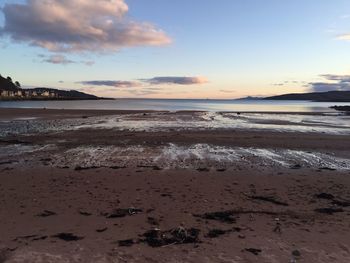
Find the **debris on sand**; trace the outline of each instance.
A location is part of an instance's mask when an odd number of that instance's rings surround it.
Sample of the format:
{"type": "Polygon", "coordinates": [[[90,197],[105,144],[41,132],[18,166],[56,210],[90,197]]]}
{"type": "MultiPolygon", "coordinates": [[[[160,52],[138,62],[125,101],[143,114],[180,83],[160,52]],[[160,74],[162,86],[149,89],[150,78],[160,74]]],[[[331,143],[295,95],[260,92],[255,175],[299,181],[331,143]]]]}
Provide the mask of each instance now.
{"type": "Polygon", "coordinates": [[[294,169],[295,170],[300,169],[303,167],[299,164],[296,164],[292,166],[291,165],[290,169],[294,169]]]}
{"type": "Polygon", "coordinates": [[[92,213],[82,210],[80,210],[78,211],[80,215],[87,216],[91,216],[92,214],[92,213]]]}
{"type": "Polygon", "coordinates": [[[110,213],[101,213],[101,215],[106,217],[107,218],[111,219],[112,218],[120,218],[128,216],[130,216],[144,212],[143,211],[142,209],[132,208],[128,208],[126,209],[117,209],[113,211],[110,213]]]}
{"type": "Polygon", "coordinates": [[[128,239],[126,240],[122,240],[118,241],[118,245],[121,247],[129,247],[135,244],[135,241],[132,239],[128,239]]]}
{"type": "Polygon", "coordinates": [[[321,193],[317,195],[316,194],[316,198],[322,199],[331,200],[333,205],[339,206],[342,207],[349,207],[350,205],[350,201],[338,200],[331,194],[325,193],[321,193]]]}
{"type": "Polygon", "coordinates": [[[159,221],[155,218],[151,217],[147,217],[147,222],[151,225],[155,226],[159,225],[159,221]]]}
{"type": "Polygon", "coordinates": [[[162,168],[156,165],[137,165],[138,168],[149,168],[154,170],[157,171],[163,170],[162,168]]]}
{"type": "Polygon", "coordinates": [[[299,250],[295,250],[293,251],[292,252],[292,256],[297,257],[297,258],[302,256],[301,255],[301,254],[299,250]]]}
{"type": "Polygon", "coordinates": [[[205,237],[212,238],[216,238],[223,235],[234,232],[240,232],[241,230],[241,228],[237,228],[239,227],[231,229],[226,230],[218,229],[213,229],[208,232],[205,236],[205,237]]]}
{"type": "Polygon", "coordinates": [[[94,169],[98,169],[102,167],[99,167],[95,166],[85,167],[77,166],[73,169],[76,171],[80,171],[94,169]]]}
{"type": "Polygon", "coordinates": [[[314,210],[317,211],[315,212],[322,213],[332,215],[335,213],[340,213],[345,211],[341,208],[319,208],[314,210]]]}
{"type": "Polygon", "coordinates": [[[0,249],[0,263],[6,262],[8,260],[9,256],[9,252],[8,250],[4,248],[5,249],[0,249]]]}
{"type": "Polygon", "coordinates": [[[217,212],[207,213],[200,215],[195,215],[193,216],[208,220],[214,220],[226,223],[230,223],[231,224],[236,222],[236,218],[234,217],[235,213],[234,211],[221,211],[217,212]]]}
{"type": "Polygon", "coordinates": [[[208,172],[211,170],[209,168],[205,167],[203,168],[198,168],[197,171],[202,172],[208,172]]]}
{"type": "Polygon", "coordinates": [[[245,251],[249,252],[257,256],[263,251],[261,249],[251,248],[246,248],[245,251]]]}
{"type": "Polygon", "coordinates": [[[45,210],[41,213],[37,214],[38,217],[47,217],[51,216],[56,215],[56,213],[52,211],[48,210],[45,210]]]}
{"type": "Polygon", "coordinates": [[[267,196],[250,196],[249,198],[256,200],[268,202],[278,205],[283,206],[289,206],[288,203],[277,200],[276,199],[275,197],[267,196]]]}
{"type": "Polygon", "coordinates": [[[350,207],[350,202],[348,201],[333,200],[332,203],[332,204],[343,207],[350,207]]]}
{"type": "Polygon", "coordinates": [[[336,171],[336,169],[334,168],[326,167],[323,167],[319,168],[319,170],[332,171],[336,171]]]}
{"type": "Polygon", "coordinates": [[[96,229],[96,232],[101,233],[106,232],[104,231],[108,231],[106,230],[109,228],[106,227],[102,228],[96,229]]]}
{"type": "Polygon", "coordinates": [[[194,243],[199,243],[199,236],[200,230],[195,228],[187,229],[183,227],[179,227],[174,229],[166,231],[162,231],[158,229],[148,231],[142,235],[143,238],[139,241],[147,244],[152,247],[161,247],[171,245],[185,244],[194,243]]]}
{"type": "Polygon", "coordinates": [[[76,241],[81,240],[85,237],[80,237],[75,235],[71,233],[61,233],[51,236],[55,238],[57,238],[68,242],[72,241],[76,241]]]}
{"type": "Polygon", "coordinates": [[[48,236],[44,235],[45,236],[33,235],[28,235],[26,236],[20,236],[15,238],[14,241],[17,241],[22,242],[19,240],[24,240],[37,241],[44,240],[48,238],[48,236]]]}
{"type": "Polygon", "coordinates": [[[324,193],[319,193],[321,194],[317,194],[316,197],[319,199],[333,200],[335,198],[332,194],[324,193]]]}

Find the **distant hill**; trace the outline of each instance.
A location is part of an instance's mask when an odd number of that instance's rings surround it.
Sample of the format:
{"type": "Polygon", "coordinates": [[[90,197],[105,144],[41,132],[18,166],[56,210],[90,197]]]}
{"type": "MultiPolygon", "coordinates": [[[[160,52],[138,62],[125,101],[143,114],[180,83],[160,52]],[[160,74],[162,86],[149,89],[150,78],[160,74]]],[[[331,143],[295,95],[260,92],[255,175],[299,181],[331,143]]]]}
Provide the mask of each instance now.
{"type": "Polygon", "coordinates": [[[235,100],[260,100],[264,98],[260,97],[246,96],[248,97],[239,98],[235,100]]]}
{"type": "Polygon", "coordinates": [[[5,78],[0,75],[0,100],[93,100],[106,99],[74,90],[62,90],[50,88],[41,87],[30,89],[22,89],[19,82],[15,82],[9,77],[5,78]]]}
{"type": "Polygon", "coordinates": [[[324,92],[304,93],[300,93],[286,94],[277,96],[267,97],[263,99],[265,100],[303,100],[319,102],[350,102],[350,91],[327,91],[329,92],[324,92]]]}

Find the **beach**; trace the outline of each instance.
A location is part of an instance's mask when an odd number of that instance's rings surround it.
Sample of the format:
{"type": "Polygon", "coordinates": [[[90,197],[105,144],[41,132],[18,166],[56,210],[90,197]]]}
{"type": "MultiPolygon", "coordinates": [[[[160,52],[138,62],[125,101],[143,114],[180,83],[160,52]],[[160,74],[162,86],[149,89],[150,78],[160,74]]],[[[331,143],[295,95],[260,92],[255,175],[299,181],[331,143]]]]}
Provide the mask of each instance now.
{"type": "Polygon", "coordinates": [[[0,109],[0,262],[277,262],[350,262],[350,256],[350,180],[350,117],[340,113],[282,112],[278,113],[254,112],[157,111],[14,109],[0,109]]]}

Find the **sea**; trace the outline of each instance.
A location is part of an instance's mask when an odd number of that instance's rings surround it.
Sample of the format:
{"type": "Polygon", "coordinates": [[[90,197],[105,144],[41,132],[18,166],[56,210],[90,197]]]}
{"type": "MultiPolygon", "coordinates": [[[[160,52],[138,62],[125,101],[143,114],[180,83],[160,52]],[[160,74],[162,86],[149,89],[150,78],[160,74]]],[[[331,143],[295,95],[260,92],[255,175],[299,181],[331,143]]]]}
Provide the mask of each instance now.
{"type": "Polygon", "coordinates": [[[259,100],[222,100],[200,99],[116,99],[114,100],[86,100],[64,101],[0,101],[0,108],[35,108],[58,109],[78,109],[101,110],[152,110],[181,111],[185,110],[192,111],[234,112],[310,112],[336,112],[329,107],[336,105],[350,106],[350,103],[328,102],[293,101],[259,100]]]}

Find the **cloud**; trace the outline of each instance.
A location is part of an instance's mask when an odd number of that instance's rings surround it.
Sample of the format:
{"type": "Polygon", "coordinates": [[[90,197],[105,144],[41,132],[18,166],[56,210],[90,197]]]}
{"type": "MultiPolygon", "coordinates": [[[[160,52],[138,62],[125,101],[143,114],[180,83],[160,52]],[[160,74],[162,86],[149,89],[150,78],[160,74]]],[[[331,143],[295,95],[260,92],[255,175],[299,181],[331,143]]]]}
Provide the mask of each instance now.
{"type": "Polygon", "coordinates": [[[237,91],[233,90],[225,90],[223,89],[219,91],[222,93],[234,93],[237,91]]]}
{"type": "Polygon", "coordinates": [[[136,96],[139,96],[152,95],[158,94],[162,93],[157,90],[155,90],[147,88],[142,88],[144,89],[134,89],[128,90],[129,93],[136,96]]]}
{"type": "Polygon", "coordinates": [[[325,74],[327,75],[320,75],[327,80],[333,82],[315,82],[309,83],[309,87],[311,88],[311,91],[316,92],[337,91],[350,91],[350,75],[339,75],[325,74]]]}
{"type": "Polygon", "coordinates": [[[55,52],[82,52],[86,51],[99,52],[115,52],[122,48],[141,46],[157,46],[171,43],[171,40],[166,33],[147,22],[138,22],[130,20],[127,16],[128,10],[128,5],[122,0],[27,0],[24,4],[14,3],[5,4],[2,10],[4,15],[4,25],[0,30],[0,34],[6,35],[16,42],[23,42],[55,52]]]}
{"type": "Polygon", "coordinates": [[[124,81],[106,80],[95,80],[91,81],[85,81],[77,82],[84,85],[99,86],[109,86],[113,87],[122,88],[136,87],[140,86],[140,83],[135,81],[124,81]]]}
{"type": "Polygon", "coordinates": [[[51,56],[50,56],[42,60],[44,62],[54,64],[60,64],[64,65],[76,63],[76,62],[73,61],[66,58],[65,56],[61,55],[53,55],[51,56]]]}
{"type": "Polygon", "coordinates": [[[202,84],[208,83],[208,81],[206,78],[202,77],[173,77],[169,76],[167,77],[156,77],[149,79],[141,79],[141,81],[152,85],[171,84],[183,85],[187,85],[202,84]]]}
{"type": "Polygon", "coordinates": [[[350,34],[343,34],[341,35],[340,35],[335,39],[340,40],[350,41],[350,34]]]}
{"type": "Polygon", "coordinates": [[[93,61],[83,61],[81,62],[87,66],[91,66],[95,64],[95,62],[93,61]]]}
{"type": "Polygon", "coordinates": [[[320,76],[329,80],[336,81],[337,81],[341,83],[350,83],[350,75],[337,75],[329,74],[325,74],[320,76]]]}

